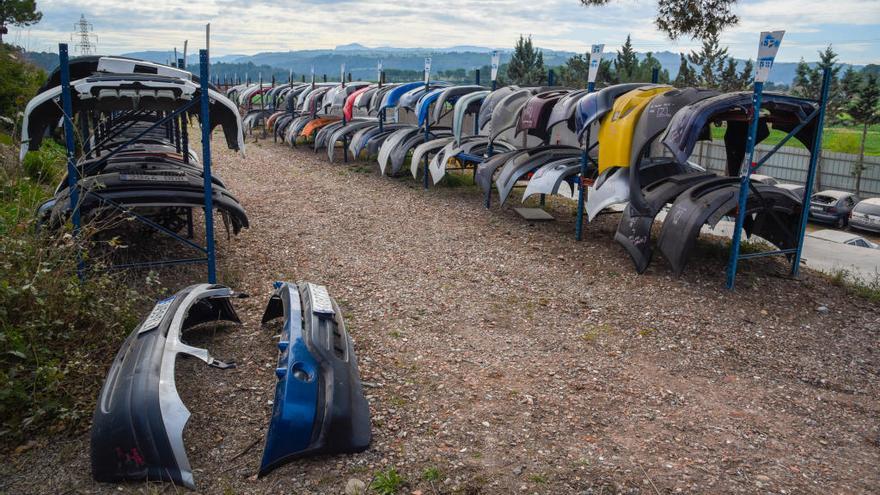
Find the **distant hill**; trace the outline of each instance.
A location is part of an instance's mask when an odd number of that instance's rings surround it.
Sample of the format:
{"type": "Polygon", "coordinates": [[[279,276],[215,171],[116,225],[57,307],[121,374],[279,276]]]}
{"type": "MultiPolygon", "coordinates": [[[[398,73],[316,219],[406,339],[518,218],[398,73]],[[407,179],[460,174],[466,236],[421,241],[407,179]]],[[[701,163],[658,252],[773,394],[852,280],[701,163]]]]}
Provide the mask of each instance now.
{"type": "MultiPolygon", "coordinates": [[[[375,79],[377,62],[382,59],[384,69],[397,69],[405,71],[422,71],[425,56],[432,56],[432,70],[436,72],[458,69],[470,70],[488,65],[490,61],[489,54],[494,48],[465,45],[453,46],[446,48],[431,48],[367,47],[357,42],[330,49],[304,50],[277,52],[263,52],[252,55],[234,54],[212,57],[212,63],[224,63],[224,74],[239,68],[245,71],[257,70],[256,74],[249,73],[252,79],[263,73],[264,78],[270,78],[272,73],[285,75],[290,69],[296,74],[309,74],[313,66],[318,78],[325,74],[332,79],[338,78],[340,65],[344,64],[354,79],[370,80],[375,79]]],[[[795,76],[797,63],[777,61],[771,73],[771,82],[790,85],[795,76]]],[[[165,64],[175,57],[172,51],[143,51],[127,53],[122,55],[165,64]]],[[[673,78],[677,75],[680,60],[679,53],[660,51],[653,54],[673,78]]],[[[553,67],[563,65],[575,52],[542,49],[546,66],[553,67]]],[[[57,54],[42,52],[37,53],[31,52],[28,57],[48,71],[57,66],[57,54]]],[[[192,53],[187,56],[187,65],[198,65],[198,53],[192,53]]],[[[502,54],[502,64],[508,60],[513,49],[498,49],[502,54]]],[[[605,54],[605,59],[615,59],[615,50],[605,54]]],[[[740,69],[745,64],[745,60],[737,60],[740,69]]],[[[644,53],[638,53],[639,58],[644,58],[644,53]]]]}

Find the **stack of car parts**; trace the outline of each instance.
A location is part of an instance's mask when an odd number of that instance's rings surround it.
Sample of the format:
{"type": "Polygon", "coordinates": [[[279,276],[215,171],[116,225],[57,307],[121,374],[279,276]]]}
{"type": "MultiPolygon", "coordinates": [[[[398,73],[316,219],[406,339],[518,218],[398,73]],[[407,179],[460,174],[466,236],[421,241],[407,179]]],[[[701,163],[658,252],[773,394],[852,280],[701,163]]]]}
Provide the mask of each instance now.
{"type": "MultiPolygon", "coordinates": [[[[525,182],[522,202],[533,195],[562,194],[571,197],[579,184],[587,185],[585,211],[588,221],[611,206],[625,205],[615,238],[628,250],[640,274],[646,269],[652,257],[651,230],[656,215],[669,204],[673,221],[665,221],[659,248],[677,274],[684,269],[690,249],[704,224],[712,225],[736,209],[730,198],[738,195],[738,182],[708,172],[690,158],[698,140],[710,139],[710,125],[726,125],[727,176],[737,177],[745,154],[745,137],[752,109],[752,92],[720,94],[713,90],[644,83],[616,84],[594,92],[553,87],[506,86],[490,92],[479,86],[456,86],[432,81],[380,86],[303,85],[295,102],[289,99],[287,113],[275,119],[275,134],[294,144],[297,138],[311,139],[315,151],[324,149],[332,162],[337,142],[347,142],[351,157],[376,155],[382,175],[399,175],[409,158],[411,175],[416,178],[424,162],[435,185],[446,175],[447,162],[476,161],[474,180],[488,198],[494,186],[502,204],[525,182]],[[441,116],[451,113],[451,127],[440,125],[441,116]],[[468,114],[474,117],[473,132],[469,132],[468,114]]],[[[749,201],[746,233],[759,235],[783,250],[795,244],[801,200],[780,186],[756,183],[751,187],[757,198],[749,201]]],[[[810,149],[816,125],[806,120],[817,107],[815,102],[769,93],[765,97],[759,124],[758,143],[769,134],[769,128],[798,132],[793,136],[810,149]]],[[[236,90],[246,95],[249,88],[236,90]]]]}
{"type": "MultiPolygon", "coordinates": [[[[201,89],[198,79],[188,72],[143,61],[116,57],[86,57],[70,61],[72,111],[80,128],[91,132],[76,165],[80,180],[76,184],[80,194],[79,210],[84,219],[126,211],[135,212],[172,231],[178,231],[191,224],[192,210],[204,207],[204,176],[198,153],[188,147],[188,124],[190,116],[197,117],[201,108],[196,104],[165,125],[149,129],[157,121],[200,97],[201,89]]],[[[57,101],[61,95],[60,76],[57,69],[42,90],[27,105],[23,121],[21,157],[29,150],[38,149],[43,138],[54,130],[63,115],[57,101]]],[[[209,112],[211,127],[221,126],[228,148],[244,152],[241,118],[234,103],[211,87],[209,112]]],[[[243,208],[221,179],[213,176],[213,204],[234,233],[248,226],[248,219],[243,208]]],[[[69,181],[65,177],[57,187],[54,197],[40,207],[39,213],[45,225],[60,226],[71,213],[69,181]]]]}

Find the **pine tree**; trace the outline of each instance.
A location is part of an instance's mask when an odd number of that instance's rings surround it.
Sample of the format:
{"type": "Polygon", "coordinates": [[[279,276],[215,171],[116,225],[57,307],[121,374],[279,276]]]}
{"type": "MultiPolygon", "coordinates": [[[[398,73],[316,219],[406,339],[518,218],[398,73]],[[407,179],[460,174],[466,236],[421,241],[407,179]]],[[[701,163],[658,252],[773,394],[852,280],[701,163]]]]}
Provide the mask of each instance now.
{"type": "Polygon", "coordinates": [[[668,71],[662,68],[662,64],[654,57],[652,52],[647,52],[645,56],[638,64],[638,66],[633,78],[633,82],[646,82],[652,80],[653,72],[654,68],[658,70],[658,83],[664,84],[668,84],[670,80],[668,71]]]}
{"type": "Polygon", "coordinates": [[[739,90],[739,79],[737,73],[737,68],[735,59],[729,56],[726,60],[726,64],[719,74],[719,88],[725,92],[730,92],[739,90]]]}
{"type": "Polygon", "coordinates": [[[748,59],[745,63],[742,70],[737,77],[738,87],[737,89],[741,91],[749,89],[752,85],[754,81],[754,65],[752,60],[748,59]]]}
{"type": "Polygon", "coordinates": [[[692,87],[697,85],[697,81],[695,71],[690,65],[687,58],[684,54],[680,54],[680,64],[677,76],[673,84],[677,87],[681,88],[688,87],[692,87]]]}
{"type": "Polygon", "coordinates": [[[602,85],[613,84],[615,80],[615,76],[613,72],[612,63],[610,60],[602,59],[600,62],[599,67],[597,72],[596,85],[602,85]]]}
{"type": "Polygon", "coordinates": [[[559,68],[559,80],[562,85],[575,88],[579,88],[586,87],[588,81],[589,71],[589,55],[578,54],[569,58],[564,65],[559,68]]]}
{"type": "Polygon", "coordinates": [[[2,43],[2,35],[8,31],[7,26],[11,25],[20,26],[27,26],[32,25],[40,21],[42,17],[42,13],[37,10],[35,0],[2,0],[0,3],[0,43],[2,43]]]}
{"type": "Polygon", "coordinates": [[[638,65],[637,57],[635,51],[632,46],[631,37],[629,34],[621,50],[617,51],[616,59],[614,63],[614,68],[616,79],[618,83],[634,82],[638,65]]]}
{"type": "Polygon", "coordinates": [[[692,51],[687,60],[694,65],[699,66],[698,81],[699,85],[708,88],[718,88],[720,81],[719,73],[722,71],[727,55],[727,48],[720,48],[719,43],[719,35],[716,33],[710,33],[703,41],[700,52],[692,51]]]}
{"type": "Polygon", "coordinates": [[[533,47],[531,36],[524,38],[521,34],[516,44],[515,49],[507,68],[507,74],[513,84],[532,86],[542,84],[546,79],[546,72],[543,61],[543,54],[533,47]]]}
{"type": "MultiPolygon", "coordinates": [[[[738,0],[657,0],[657,14],[654,22],[660,30],[667,34],[670,39],[674,40],[684,36],[688,36],[694,39],[702,39],[711,34],[720,33],[725,27],[735,25],[740,21],[732,9],[738,0]]],[[[608,4],[612,0],[580,0],[581,4],[588,6],[600,6],[608,4]]]]}
{"type": "Polygon", "coordinates": [[[843,76],[840,80],[838,90],[838,95],[841,100],[845,102],[850,102],[857,96],[862,84],[862,74],[851,67],[848,67],[843,76]]]}
{"type": "Polygon", "coordinates": [[[869,73],[865,78],[864,82],[859,88],[853,99],[848,102],[847,109],[854,122],[862,126],[859,156],[858,160],[854,166],[853,174],[856,178],[856,195],[860,195],[862,173],[866,168],[864,164],[865,145],[867,137],[868,128],[872,125],[880,123],[880,87],[877,76],[869,73]]]}
{"type": "Polygon", "coordinates": [[[841,67],[836,61],[838,55],[834,51],[832,46],[828,45],[824,50],[818,52],[820,59],[813,68],[802,59],[797,66],[795,78],[793,82],[793,94],[800,97],[818,100],[821,96],[821,87],[825,68],[830,69],[829,96],[826,108],[826,121],[830,124],[839,123],[843,117],[842,113],[847,103],[839,94],[839,80],[838,75],[841,67]]]}

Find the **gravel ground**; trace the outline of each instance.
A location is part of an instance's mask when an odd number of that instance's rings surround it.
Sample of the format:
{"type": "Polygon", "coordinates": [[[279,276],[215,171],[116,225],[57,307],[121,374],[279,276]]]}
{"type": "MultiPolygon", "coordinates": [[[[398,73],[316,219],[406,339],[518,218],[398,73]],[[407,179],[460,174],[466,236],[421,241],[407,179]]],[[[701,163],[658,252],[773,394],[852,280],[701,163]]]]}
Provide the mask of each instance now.
{"type": "MultiPolygon", "coordinates": [[[[658,258],[646,274],[636,275],[624,251],[612,239],[618,217],[607,214],[586,227],[585,242],[574,242],[571,205],[550,204],[557,222],[527,223],[509,208],[486,210],[473,187],[421,189],[414,180],[381,178],[372,165],[328,164],[324,156],[266,141],[250,145],[244,160],[221,147],[215,136],[215,167],[249,212],[252,227],[237,238],[220,240],[228,280],[253,297],[235,302],[245,325],[194,334],[188,342],[240,363],[236,370],[213,370],[192,359],[178,362],[178,389],[193,415],[184,434],[200,493],[342,493],[348,479],[368,481],[378,472],[393,466],[406,482],[399,493],[871,493],[880,485],[880,380],[880,306],[852,296],[810,272],[797,282],[784,277],[785,265],[773,260],[747,262],[734,293],[724,290],[724,262],[715,250],[704,247],[681,279],[674,277],[658,258]],[[344,310],[355,344],[373,418],[374,443],[366,453],[297,461],[256,480],[275,381],[273,332],[258,325],[273,280],[308,280],[325,284],[344,310]],[[424,480],[425,469],[440,471],[437,481],[424,480]]],[[[175,492],[175,486],[157,484],[100,485],[89,479],[88,435],[46,440],[6,462],[0,491],[15,493],[60,493],[175,492]]]]}

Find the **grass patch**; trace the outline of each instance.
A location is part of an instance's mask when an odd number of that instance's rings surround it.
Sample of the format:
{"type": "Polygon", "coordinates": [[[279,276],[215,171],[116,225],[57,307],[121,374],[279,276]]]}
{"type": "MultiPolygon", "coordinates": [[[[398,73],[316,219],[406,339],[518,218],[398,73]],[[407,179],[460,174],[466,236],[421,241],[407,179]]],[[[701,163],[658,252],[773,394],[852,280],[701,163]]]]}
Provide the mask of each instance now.
{"type": "Polygon", "coordinates": [[[473,172],[465,170],[463,171],[450,171],[446,173],[444,179],[446,186],[452,188],[474,186],[475,184],[473,172]]]}
{"type": "Polygon", "coordinates": [[[600,336],[605,335],[609,335],[613,333],[613,328],[606,324],[600,324],[598,325],[591,325],[580,337],[585,341],[589,343],[595,342],[600,336]]]}
{"type": "Polygon", "coordinates": [[[422,478],[426,481],[431,482],[436,482],[440,480],[441,474],[438,468],[434,467],[429,467],[424,470],[422,474],[422,478]]]}
{"type": "Polygon", "coordinates": [[[880,302],[880,271],[876,272],[871,280],[867,280],[854,276],[848,269],[839,268],[828,274],[828,278],[831,284],[845,289],[849,293],[872,302],[880,302]]]}
{"type": "Polygon", "coordinates": [[[37,433],[55,433],[87,425],[108,363],[122,341],[140,319],[137,307],[143,296],[122,280],[121,275],[92,274],[81,284],[75,273],[78,246],[62,232],[57,235],[35,233],[34,210],[52,193],[52,180],[61,177],[65,154],[57,154],[58,146],[46,142],[45,149],[31,155],[30,166],[18,165],[16,149],[0,145],[0,288],[0,446],[11,446],[37,433]]]}
{"type": "Polygon", "coordinates": [[[547,479],[544,475],[540,474],[534,474],[530,476],[529,475],[529,480],[537,484],[543,484],[547,483],[547,479]]]}
{"type": "Polygon", "coordinates": [[[390,467],[386,470],[376,473],[370,485],[370,489],[374,491],[379,495],[393,495],[397,494],[404,484],[404,480],[396,470],[394,467],[390,467]]]}
{"type": "MultiPolygon", "coordinates": [[[[829,151],[858,154],[861,135],[861,127],[841,127],[826,127],[823,132],[823,149],[829,151]]],[[[865,155],[870,156],[880,156],[880,125],[869,126],[865,144],[865,155]]],[[[785,132],[778,130],[771,130],[770,135],[760,144],[773,145],[777,144],[786,136],[785,132]]],[[[713,141],[721,142],[726,131],[726,126],[711,127],[713,141]]],[[[802,144],[795,139],[790,139],[785,145],[798,148],[804,148],[802,144]]]]}

